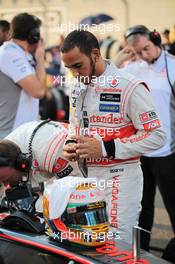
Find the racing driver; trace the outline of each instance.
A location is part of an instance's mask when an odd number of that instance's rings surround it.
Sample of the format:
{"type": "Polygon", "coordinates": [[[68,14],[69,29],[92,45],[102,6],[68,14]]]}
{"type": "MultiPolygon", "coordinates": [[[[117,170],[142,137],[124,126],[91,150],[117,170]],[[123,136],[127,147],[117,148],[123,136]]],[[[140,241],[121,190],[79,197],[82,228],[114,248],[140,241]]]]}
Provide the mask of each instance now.
{"type": "Polygon", "coordinates": [[[73,84],[71,94],[71,117],[70,122],[75,132],[72,139],[77,141],[77,144],[68,144],[63,147],[63,153],[66,159],[73,160],[85,159],[88,171],[88,177],[98,177],[98,182],[105,181],[105,195],[107,200],[108,214],[112,231],[118,234],[121,239],[131,243],[132,231],[132,227],[138,224],[138,219],[141,208],[142,190],[143,186],[142,175],[140,164],[140,156],[162,147],[165,141],[165,137],[158,114],[152,102],[147,85],[142,81],[124,71],[119,69],[109,60],[104,60],[101,56],[98,42],[96,38],[92,33],[82,30],[75,30],[68,34],[63,43],[61,50],[61,56],[64,63],[67,68],[71,69],[76,80],[73,84]]]}

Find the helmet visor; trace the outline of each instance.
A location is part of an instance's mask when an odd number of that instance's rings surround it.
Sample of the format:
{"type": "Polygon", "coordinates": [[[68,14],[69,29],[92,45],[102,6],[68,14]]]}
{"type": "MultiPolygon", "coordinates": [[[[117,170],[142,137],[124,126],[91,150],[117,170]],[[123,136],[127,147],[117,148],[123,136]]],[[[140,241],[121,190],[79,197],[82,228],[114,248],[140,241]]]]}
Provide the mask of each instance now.
{"type": "Polygon", "coordinates": [[[64,223],[68,226],[77,225],[81,225],[94,226],[98,224],[100,224],[108,222],[108,219],[106,210],[106,206],[104,207],[98,208],[91,210],[84,210],[80,212],[72,213],[65,213],[63,217],[64,217],[64,223]]]}

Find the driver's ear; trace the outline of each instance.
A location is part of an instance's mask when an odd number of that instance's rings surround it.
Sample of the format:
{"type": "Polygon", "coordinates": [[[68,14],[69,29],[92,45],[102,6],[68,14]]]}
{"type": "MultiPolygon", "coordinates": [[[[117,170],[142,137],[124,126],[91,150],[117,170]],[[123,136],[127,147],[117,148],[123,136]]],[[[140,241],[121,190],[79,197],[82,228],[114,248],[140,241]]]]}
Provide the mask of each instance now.
{"type": "Polygon", "coordinates": [[[100,52],[100,50],[96,48],[92,49],[92,56],[95,62],[97,62],[99,59],[101,55],[100,52]]]}

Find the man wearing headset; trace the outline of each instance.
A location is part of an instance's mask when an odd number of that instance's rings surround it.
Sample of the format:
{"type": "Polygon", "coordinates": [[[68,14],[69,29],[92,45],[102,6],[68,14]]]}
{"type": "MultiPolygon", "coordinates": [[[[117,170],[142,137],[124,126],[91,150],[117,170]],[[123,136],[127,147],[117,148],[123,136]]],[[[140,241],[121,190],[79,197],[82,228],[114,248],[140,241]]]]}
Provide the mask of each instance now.
{"type": "MultiPolygon", "coordinates": [[[[151,231],[153,223],[154,211],[154,202],[156,186],[157,184],[160,191],[171,221],[174,232],[175,232],[175,190],[174,192],[175,180],[174,174],[175,168],[175,85],[175,57],[163,50],[161,46],[161,38],[157,30],[152,32],[143,25],[138,25],[128,29],[125,35],[128,45],[118,55],[116,63],[118,67],[122,67],[125,62],[128,62],[125,69],[136,76],[143,79],[148,85],[156,107],[158,111],[166,133],[166,144],[161,148],[149,154],[143,156],[141,159],[144,178],[144,187],[142,203],[142,211],[140,217],[140,226],[145,229],[151,231]]],[[[146,233],[143,233],[141,239],[141,245],[145,250],[149,250],[150,235],[146,233]]],[[[145,115],[145,120],[149,117],[145,115]]]]}
{"type": "Polygon", "coordinates": [[[64,144],[67,138],[68,130],[67,124],[55,122],[48,120],[42,121],[34,121],[26,123],[20,126],[13,131],[4,139],[0,141],[0,181],[1,185],[0,192],[0,198],[3,193],[3,184],[7,184],[14,185],[28,181],[32,184],[32,187],[38,187],[39,183],[46,181],[54,177],[59,178],[66,177],[71,173],[72,175],[76,173],[72,172],[74,168],[70,162],[63,157],[62,150],[64,144]]]}
{"type": "Polygon", "coordinates": [[[43,97],[45,93],[45,89],[44,80],[45,76],[44,63],[44,46],[43,42],[40,38],[40,29],[41,21],[36,17],[27,13],[21,13],[14,17],[11,23],[12,39],[4,43],[0,48],[0,95],[0,139],[4,138],[7,135],[14,129],[20,125],[26,122],[38,119],[39,113],[39,101],[38,99],[43,97]]]}
{"type": "Polygon", "coordinates": [[[65,143],[68,133],[68,125],[63,123],[56,122],[48,120],[42,121],[34,121],[26,123],[20,126],[9,134],[6,138],[0,141],[0,182],[14,184],[19,182],[22,178],[21,175],[30,172],[30,179],[35,186],[40,182],[47,180],[55,175],[58,179],[66,176],[70,174],[73,170],[73,169],[69,162],[63,158],[62,153],[62,148],[65,143]]]}
{"type": "Polygon", "coordinates": [[[10,23],[6,20],[0,20],[0,47],[6,40],[7,42],[10,38],[10,23]]]}

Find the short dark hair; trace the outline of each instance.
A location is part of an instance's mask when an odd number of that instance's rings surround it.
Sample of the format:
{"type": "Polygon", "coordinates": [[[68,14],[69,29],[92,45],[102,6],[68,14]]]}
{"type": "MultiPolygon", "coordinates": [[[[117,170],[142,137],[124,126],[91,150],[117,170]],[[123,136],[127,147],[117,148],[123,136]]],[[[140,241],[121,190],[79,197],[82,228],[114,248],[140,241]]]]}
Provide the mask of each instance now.
{"type": "Polygon", "coordinates": [[[26,13],[21,13],[17,15],[12,19],[11,25],[12,37],[13,38],[21,40],[27,40],[28,37],[30,33],[33,29],[36,29],[40,27],[41,25],[41,20],[37,17],[33,15],[26,13]]]}
{"type": "Polygon", "coordinates": [[[10,23],[8,21],[4,20],[0,20],[0,27],[1,27],[3,32],[9,31],[10,29],[10,23]]]}
{"type": "Polygon", "coordinates": [[[9,165],[10,167],[14,167],[14,165],[16,162],[18,156],[21,152],[20,148],[16,144],[9,140],[5,140],[5,139],[0,141],[0,157],[2,157],[8,159],[9,165]]]}
{"type": "Polygon", "coordinates": [[[69,33],[65,39],[61,48],[61,52],[64,53],[65,53],[76,47],[78,47],[82,53],[87,54],[85,55],[90,56],[93,48],[101,49],[99,48],[99,44],[97,39],[91,32],[83,30],[75,30],[70,33],[69,33]]]}
{"type": "Polygon", "coordinates": [[[165,34],[169,35],[170,34],[170,30],[169,29],[165,29],[163,32],[163,34],[165,34]]]}

